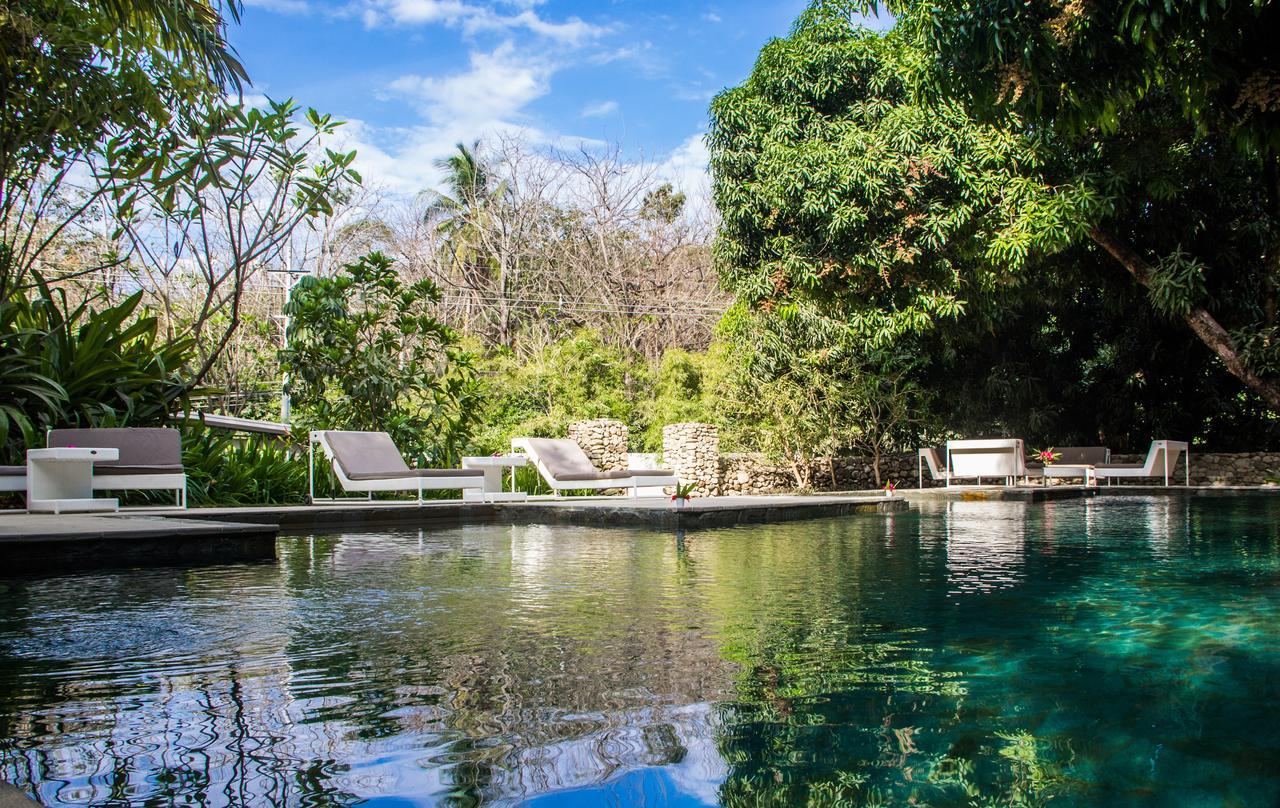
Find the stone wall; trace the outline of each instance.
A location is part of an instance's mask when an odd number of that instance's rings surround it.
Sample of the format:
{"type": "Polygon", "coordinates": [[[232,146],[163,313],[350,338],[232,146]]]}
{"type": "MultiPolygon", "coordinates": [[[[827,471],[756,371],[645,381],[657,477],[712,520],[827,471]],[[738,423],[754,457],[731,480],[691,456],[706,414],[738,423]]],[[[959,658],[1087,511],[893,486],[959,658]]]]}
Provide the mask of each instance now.
{"type": "MultiPolygon", "coordinates": [[[[913,454],[887,454],[881,458],[881,480],[877,485],[871,459],[859,457],[837,457],[833,462],[835,479],[833,484],[832,471],[824,462],[813,466],[811,479],[815,490],[826,491],[872,490],[882,487],[885,482],[892,481],[898,488],[913,488],[917,486],[917,456],[913,454]]],[[[724,454],[720,461],[721,477],[721,493],[727,495],[755,495],[796,490],[795,477],[789,466],[771,463],[764,455],[753,453],[724,454]]],[[[943,485],[942,481],[935,483],[931,480],[926,467],[924,474],[924,487],[943,485]]]]}
{"type": "Polygon", "coordinates": [[[667,425],[663,429],[663,467],[673,470],[682,483],[697,482],[696,486],[691,496],[715,496],[721,493],[720,449],[718,430],[713,424],[691,422],[667,425]]]}
{"type": "Polygon", "coordinates": [[[622,469],[627,468],[628,427],[623,422],[607,419],[598,419],[571,423],[567,429],[567,437],[575,441],[581,447],[597,468],[603,471],[622,469]]]}

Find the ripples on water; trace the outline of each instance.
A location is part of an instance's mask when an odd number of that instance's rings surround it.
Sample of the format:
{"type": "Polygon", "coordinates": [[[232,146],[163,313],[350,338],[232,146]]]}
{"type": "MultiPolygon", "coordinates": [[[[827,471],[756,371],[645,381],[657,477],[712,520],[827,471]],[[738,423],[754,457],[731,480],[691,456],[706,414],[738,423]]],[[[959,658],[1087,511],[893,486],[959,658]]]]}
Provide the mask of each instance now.
{"type": "Polygon", "coordinates": [[[1275,805],[1280,797],[1280,502],[1258,499],[1111,498],[1045,505],[954,501],[914,513],[709,531],[687,534],[538,526],[487,526],[444,531],[283,538],[278,563],[183,569],[153,569],[0,581],[0,775],[53,804],[328,805],[332,804],[733,805],[1275,805]]]}

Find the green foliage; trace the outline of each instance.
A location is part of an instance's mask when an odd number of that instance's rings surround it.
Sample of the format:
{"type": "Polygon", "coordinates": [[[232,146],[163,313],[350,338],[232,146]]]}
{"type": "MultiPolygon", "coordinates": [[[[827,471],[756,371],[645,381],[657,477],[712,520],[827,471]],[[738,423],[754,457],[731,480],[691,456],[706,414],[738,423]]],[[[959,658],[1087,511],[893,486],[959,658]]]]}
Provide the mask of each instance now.
{"type": "MultiPolygon", "coordinates": [[[[914,101],[910,82],[916,56],[898,37],[863,30],[821,3],[800,18],[792,35],[766,44],[748,81],[719,95],[712,104],[711,153],[715,198],[723,219],[715,249],[725,283],[747,302],[771,310],[818,300],[862,338],[882,348],[904,334],[929,330],[997,294],[1030,250],[1025,238],[999,240],[1008,223],[1007,206],[1076,204],[1069,188],[1045,200],[1021,174],[1039,162],[1036,141],[971,119],[958,104],[922,105],[914,101]]],[[[1051,226],[1026,230],[1035,240],[1066,237],[1051,226]]]]}
{"type": "Polygon", "coordinates": [[[389,432],[405,455],[444,466],[454,463],[467,443],[478,414],[477,388],[470,356],[461,349],[457,335],[433,316],[432,307],[441,294],[429,279],[406,286],[387,257],[375,251],[344,267],[342,273],[330,278],[306,278],[296,286],[285,312],[290,316],[288,348],[280,356],[297,416],[295,424],[299,429],[351,429],[389,432]]]}
{"type": "Polygon", "coordinates": [[[646,451],[655,452],[661,449],[663,427],[669,424],[688,422],[713,423],[720,428],[722,448],[727,450],[740,449],[737,431],[727,417],[728,411],[726,403],[738,393],[733,387],[735,358],[726,342],[714,341],[706,352],[691,352],[676,348],[664,352],[653,374],[651,395],[640,403],[640,418],[647,426],[641,436],[641,447],[646,451]]]}
{"type": "Polygon", "coordinates": [[[19,462],[26,448],[42,445],[42,434],[49,428],[68,427],[154,425],[162,422],[189,393],[188,374],[192,348],[191,340],[164,341],[155,315],[140,309],[141,292],[111,306],[98,297],[90,297],[79,303],[69,303],[63,289],[51,289],[40,281],[38,297],[15,296],[0,304],[0,386],[5,403],[0,408],[0,430],[6,462],[19,462]]]}
{"type": "Polygon", "coordinates": [[[1176,100],[1180,118],[1203,133],[1226,133],[1241,150],[1280,152],[1280,75],[1276,71],[1275,39],[1280,29],[1280,6],[1267,0],[1253,2],[1138,0],[1120,3],[990,0],[905,0],[886,4],[899,15],[899,24],[929,52],[943,56],[930,63],[929,89],[938,96],[971,95],[985,111],[1016,110],[1073,134],[1094,131],[1110,134],[1122,130],[1125,114],[1158,93],[1176,100]]]}
{"type": "Polygon", "coordinates": [[[4,96],[4,114],[0,116],[0,243],[11,251],[0,280],[4,293],[22,285],[45,244],[48,231],[57,231],[86,210],[77,203],[55,214],[54,201],[68,173],[105,139],[116,135],[126,140],[170,123],[247,78],[225,38],[225,22],[239,19],[241,3],[204,0],[79,3],[71,0],[26,0],[0,3],[0,83],[4,96]]]}
{"type": "Polygon", "coordinates": [[[841,324],[831,321],[812,306],[788,308],[789,316],[753,312],[738,305],[722,324],[723,333],[733,346],[737,369],[733,382],[736,393],[729,401],[726,421],[741,432],[741,441],[787,463],[799,488],[813,487],[815,472],[823,466],[834,485],[833,458],[854,449],[871,457],[877,486],[880,482],[880,458],[885,452],[919,446],[921,434],[929,428],[927,395],[911,376],[915,364],[906,351],[870,349],[841,324]]]}
{"type": "Polygon", "coordinates": [[[569,423],[596,418],[612,418],[628,424],[634,436],[643,433],[644,423],[640,403],[648,391],[649,371],[641,359],[605,345],[597,332],[582,331],[525,359],[505,352],[487,360],[481,397],[484,401],[483,430],[476,435],[475,443],[485,452],[510,450],[510,438],[523,436],[562,437],[569,423]]]}
{"type": "Polygon", "coordinates": [[[188,503],[194,506],[228,506],[306,504],[308,489],[308,476],[304,453],[301,457],[296,455],[297,449],[285,440],[272,437],[258,437],[240,438],[223,431],[208,429],[187,430],[183,436],[183,461],[188,477],[188,503]]]}

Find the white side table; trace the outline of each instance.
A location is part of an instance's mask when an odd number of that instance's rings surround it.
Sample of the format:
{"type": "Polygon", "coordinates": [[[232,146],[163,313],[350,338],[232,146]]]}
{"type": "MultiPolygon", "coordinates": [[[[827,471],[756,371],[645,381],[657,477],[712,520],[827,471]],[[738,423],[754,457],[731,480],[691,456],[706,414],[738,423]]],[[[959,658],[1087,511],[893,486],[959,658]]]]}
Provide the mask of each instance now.
{"type": "Polygon", "coordinates": [[[119,459],[119,450],[114,448],[48,448],[27,450],[27,510],[33,513],[55,513],[118,511],[118,500],[114,498],[94,498],[92,485],[94,461],[115,461],[119,459]]]}
{"type": "Polygon", "coordinates": [[[462,457],[462,469],[482,469],[484,473],[483,492],[463,491],[464,501],[484,501],[488,502],[523,501],[527,499],[527,494],[515,490],[515,469],[526,465],[527,457],[522,454],[508,454],[495,456],[462,457]],[[511,469],[511,490],[504,493],[502,483],[503,469],[511,469]]]}
{"type": "Polygon", "coordinates": [[[1045,484],[1048,477],[1063,478],[1080,477],[1084,479],[1085,486],[1090,487],[1096,486],[1097,480],[1095,466],[1088,464],[1065,464],[1056,463],[1045,466],[1044,470],[1045,484]]]}

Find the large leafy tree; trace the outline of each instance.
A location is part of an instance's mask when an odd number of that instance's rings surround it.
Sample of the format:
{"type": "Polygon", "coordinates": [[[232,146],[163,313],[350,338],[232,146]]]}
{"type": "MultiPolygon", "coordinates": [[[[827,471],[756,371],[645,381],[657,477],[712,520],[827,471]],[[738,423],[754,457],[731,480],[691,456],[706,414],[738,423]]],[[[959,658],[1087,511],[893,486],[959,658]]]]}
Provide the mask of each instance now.
{"type": "Polygon", "coordinates": [[[1047,135],[1055,141],[1058,158],[1045,174],[1044,187],[1073,182],[1094,189],[1089,205],[1056,213],[1057,228],[1070,236],[1053,243],[1028,235],[1040,224],[1026,222],[1026,210],[1014,210],[1014,227],[1034,249],[1050,251],[1085,242],[1142,286],[1159,312],[1184,323],[1226,368],[1274,410],[1280,410],[1280,65],[1280,4],[1271,1],[1155,2],[1101,3],[997,0],[905,2],[888,4],[898,13],[901,35],[920,53],[918,80],[922,96],[962,103],[974,114],[1018,131],[1047,135]]]}
{"type": "MultiPolygon", "coordinates": [[[[1007,225],[1007,208],[1020,204],[1040,204],[1039,190],[1029,176],[1039,163],[1038,142],[997,126],[975,123],[958,104],[915,104],[909,81],[917,55],[899,38],[860,29],[843,14],[819,4],[802,15],[790,37],[766,44],[748,81],[717,96],[713,103],[710,142],[715,197],[723,219],[715,250],[725,282],[749,303],[774,311],[818,300],[855,333],[881,347],[908,333],[923,331],[993,299],[1016,280],[1015,268],[993,258],[987,248],[1007,225]]],[[[1055,204],[1079,204],[1072,189],[1062,189],[1055,204]]]]}
{"type": "MultiPolygon", "coordinates": [[[[1195,124],[1169,87],[1150,90],[1137,102],[1116,110],[1115,127],[1087,130],[1010,105],[991,114],[935,76],[937,55],[922,41],[926,4],[894,4],[900,26],[885,36],[861,30],[853,13],[865,4],[818,2],[802,15],[790,37],[767,44],[749,80],[715,99],[711,143],[717,198],[726,221],[717,247],[726,279],[752,303],[785,314],[811,301],[879,346],[911,333],[928,333],[964,312],[963,328],[1016,340],[1012,327],[1034,328],[1036,315],[1051,327],[1029,334],[1043,340],[1069,321],[1093,332],[1096,355],[1079,359],[1096,368],[1121,355],[1136,362],[1118,370],[1125,383],[1156,369],[1135,350],[1114,351],[1115,345],[1178,346],[1187,360],[1175,368],[1174,396],[1221,383],[1221,372],[1205,370],[1211,356],[1274,409],[1280,405],[1275,338],[1276,236],[1268,158],[1232,130],[1215,132],[1195,124]],[[1167,336],[1176,323],[1188,325],[1203,349],[1167,336]],[[1124,279],[1143,295],[1134,297],[1115,283],[1124,279]],[[1071,289],[1093,290],[1076,300],[1071,289]],[[1059,318],[1056,305],[1073,313],[1059,318]]],[[[1063,385],[1048,378],[1036,394],[1048,399],[1063,385]]],[[[1166,423],[1147,409],[1134,416],[1147,423],[1166,423]]],[[[1113,422],[1111,433],[1133,431],[1113,422]]]]}
{"type": "Polygon", "coordinates": [[[107,137],[149,132],[180,117],[183,111],[244,82],[247,76],[223,36],[226,21],[239,19],[239,0],[122,0],[6,0],[0,3],[0,289],[22,284],[46,247],[97,200],[93,191],[68,194],[65,187],[85,157],[107,137]]]}

